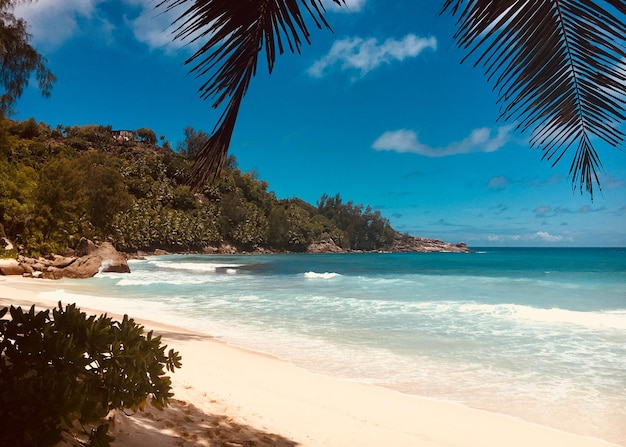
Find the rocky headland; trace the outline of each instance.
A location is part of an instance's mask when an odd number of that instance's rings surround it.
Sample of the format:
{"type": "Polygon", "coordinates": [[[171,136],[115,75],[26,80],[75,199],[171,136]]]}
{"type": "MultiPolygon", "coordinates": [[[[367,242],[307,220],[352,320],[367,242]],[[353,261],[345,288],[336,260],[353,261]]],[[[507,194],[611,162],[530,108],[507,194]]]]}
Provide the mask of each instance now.
{"type": "Polygon", "coordinates": [[[82,239],[75,250],[71,251],[67,256],[55,255],[46,258],[42,257],[34,258],[19,256],[14,260],[1,260],[0,265],[0,275],[17,275],[48,279],[75,278],[87,278],[92,277],[101,272],[131,273],[125,256],[116,250],[114,246],[108,242],[97,245],[86,239],[82,239]]]}
{"type": "MultiPolygon", "coordinates": [[[[111,243],[107,242],[97,245],[83,237],[75,250],[71,250],[64,255],[53,255],[46,258],[42,257],[34,258],[19,255],[16,259],[8,259],[0,260],[0,275],[13,275],[49,279],[74,278],[87,278],[92,277],[101,272],[131,273],[126,259],[141,258],[147,256],[168,254],[166,250],[158,249],[151,252],[125,253],[117,251],[111,243]]],[[[378,252],[402,252],[406,253],[415,252],[429,253],[436,252],[447,252],[466,253],[471,251],[463,241],[455,244],[435,239],[416,237],[397,233],[391,246],[385,250],[378,250],[378,252]]],[[[337,245],[331,237],[324,237],[308,246],[306,253],[364,253],[364,251],[352,250],[347,250],[337,245]]],[[[250,253],[237,250],[233,245],[225,243],[218,247],[206,247],[204,254],[235,254],[250,253]]],[[[260,254],[270,254],[276,253],[268,250],[260,250],[251,253],[260,254]]]]}
{"type": "MultiPolygon", "coordinates": [[[[386,252],[447,252],[472,252],[463,241],[456,244],[445,242],[440,240],[417,237],[404,234],[396,233],[392,245],[387,249],[377,251],[386,252]]],[[[338,246],[330,237],[326,237],[309,245],[307,253],[348,253],[361,252],[363,251],[346,250],[338,246]]]]}

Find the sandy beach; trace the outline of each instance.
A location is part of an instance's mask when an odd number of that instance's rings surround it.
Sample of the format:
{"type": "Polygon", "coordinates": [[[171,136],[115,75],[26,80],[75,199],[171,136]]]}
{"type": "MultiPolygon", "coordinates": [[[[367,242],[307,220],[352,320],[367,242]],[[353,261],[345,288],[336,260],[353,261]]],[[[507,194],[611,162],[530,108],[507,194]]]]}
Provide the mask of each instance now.
{"type": "MultiPolygon", "coordinates": [[[[145,320],[139,314],[129,316],[162,336],[163,342],[181,353],[184,367],[172,375],[174,397],[169,408],[163,411],[152,409],[129,416],[116,414],[113,432],[116,446],[256,446],[396,446],[451,447],[552,446],[587,447],[616,445],[599,440],[570,434],[517,419],[455,404],[403,394],[383,388],[314,374],[287,362],[268,356],[230,346],[208,335],[145,320]]],[[[37,293],[58,288],[56,283],[49,281],[0,276],[0,307],[12,306],[51,308],[57,304],[39,298],[37,293]]],[[[89,314],[104,314],[107,309],[89,309],[75,303],[89,314]]]]}

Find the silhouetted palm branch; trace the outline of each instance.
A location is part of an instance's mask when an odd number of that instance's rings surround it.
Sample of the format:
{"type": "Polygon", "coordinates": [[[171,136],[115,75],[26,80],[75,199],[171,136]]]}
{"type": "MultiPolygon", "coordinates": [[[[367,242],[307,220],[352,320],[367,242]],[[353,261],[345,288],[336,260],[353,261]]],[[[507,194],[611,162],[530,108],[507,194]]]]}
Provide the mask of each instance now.
{"type": "MultiPolygon", "coordinates": [[[[323,15],[324,11],[323,0],[164,0],[157,6],[163,6],[168,10],[177,7],[187,8],[176,21],[175,38],[193,42],[201,38],[207,40],[196,53],[185,62],[194,64],[191,71],[200,77],[208,76],[208,80],[199,88],[202,99],[212,98],[214,109],[227,100],[225,108],[208,142],[198,153],[192,181],[195,186],[199,186],[207,180],[218,175],[225,161],[241,102],[256,71],[259,54],[264,47],[270,74],[274,65],[277,47],[281,55],[287,46],[291,52],[299,52],[303,39],[310,44],[308,31],[303,14],[305,10],[318,28],[330,28],[323,15]]],[[[343,4],[345,0],[332,0],[339,5],[343,4]]]]}
{"type": "Polygon", "coordinates": [[[458,30],[455,35],[459,47],[469,49],[468,57],[479,49],[483,50],[474,65],[482,64],[499,95],[502,119],[517,121],[517,128],[522,131],[532,130],[531,145],[543,149],[545,158],[556,164],[574,144],[579,143],[570,168],[573,186],[585,190],[593,197],[594,183],[599,185],[598,172],[602,165],[590,138],[595,136],[618,148],[626,136],[617,128],[625,119],[626,81],[626,1],[618,0],[446,0],[441,12],[449,11],[458,17],[458,30]]]}

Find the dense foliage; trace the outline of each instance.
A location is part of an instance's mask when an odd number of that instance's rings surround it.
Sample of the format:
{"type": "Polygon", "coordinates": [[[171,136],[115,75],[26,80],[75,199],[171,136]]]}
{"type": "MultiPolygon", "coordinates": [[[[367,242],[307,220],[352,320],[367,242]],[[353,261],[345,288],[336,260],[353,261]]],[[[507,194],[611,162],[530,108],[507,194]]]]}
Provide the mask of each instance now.
{"type": "Polygon", "coordinates": [[[119,250],[128,251],[163,249],[177,252],[202,250],[227,244],[244,251],[264,250],[302,252],[314,241],[330,237],[340,247],[351,250],[376,250],[388,248],[392,243],[395,232],[377,210],[341,200],[340,196],[322,196],[315,207],[297,198],[279,199],[254,172],[240,172],[233,157],[229,158],[221,175],[216,181],[204,183],[197,191],[188,186],[192,174],[193,158],[207,136],[204,132],[185,128],[185,140],[177,145],[178,151],[173,151],[167,141],[158,147],[155,132],[145,128],[120,132],[107,127],[94,125],[53,128],[32,118],[23,122],[0,120],[0,236],[10,239],[20,252],[33,255],[65,252],[84,237],[97,241],[111,241],[119,250]]]}
{"type": "MultiPolygon", "coordinates": [[[[0,320],[0,445],[45,447],[55,445],[66,432],[72,437],[83,438],[92,446],[107,446],[112,438],[107,434],[108,426],[104,420],[111,409],[142,408],[150,395],[154,406],[161,408],[167,405],[170,397],[171,382],[164,370],[172,372],[181,366],[179,354],[171,349],[167,354],[159,336],[153,337],[152,331],[145,334],[142,326],[125,316],[121,322],[113,320],[105,315],[88,317],[73,304],[63,308],[60,303],[54,311],[35,311],[34,306],[27,312],[11,306],[9,320],[0,320]]],[[[0,319],[7,313],[7,307],[0,310],[0,319]]]]}
{"type": "Polygon", "coordinates": [[[0,0],[0,92],[5,92],[0,94],[0,115],[12,115],[14,103],[22,95],[24,88],[28,85],[32,75],[36,77],[39,88],[44,96],[49,96],[52,86],[56,79],[46,66],[47,60],[30,45],[31,36],[27,31],[28,26],[24,20],[15,16],[13,10],[19,0],[0,0]]]}

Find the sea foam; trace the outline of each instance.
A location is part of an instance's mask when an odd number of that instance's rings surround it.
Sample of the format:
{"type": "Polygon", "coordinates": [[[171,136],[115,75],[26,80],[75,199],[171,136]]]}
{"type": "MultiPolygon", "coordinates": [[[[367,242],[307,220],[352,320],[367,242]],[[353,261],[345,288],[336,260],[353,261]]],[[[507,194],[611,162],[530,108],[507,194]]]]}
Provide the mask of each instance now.
{"type": "Polygon", "coordinates": [[[206,263],[192,263],[180,262],[182,263],[168,262],[154,261],[153,264],[158,268],[172,270],[180,270],[194,272],[201,272],[214,273],[220,270],[223,270],[229,273],[242,266],[239,264],[206,263]]]}
{"type": "Polygon", "coordinates": [[[310,271],[311,272],[308,272],[304,273],[304,277],[310,279],[330,279],[335,278],[341,276],[341,275],[337,273],[331,272],[318,273],[310,271]]]}

